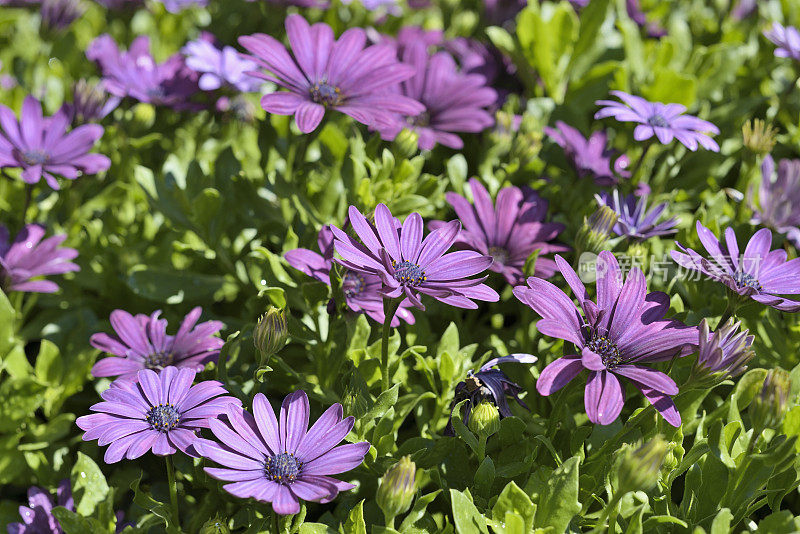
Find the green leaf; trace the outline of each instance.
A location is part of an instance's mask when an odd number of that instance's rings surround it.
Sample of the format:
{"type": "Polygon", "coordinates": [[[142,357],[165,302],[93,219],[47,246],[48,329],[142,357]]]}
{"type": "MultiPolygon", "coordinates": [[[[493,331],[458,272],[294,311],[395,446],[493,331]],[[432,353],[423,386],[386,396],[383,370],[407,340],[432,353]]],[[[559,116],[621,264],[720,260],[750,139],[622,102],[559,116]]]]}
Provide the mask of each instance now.
{"type": "Polygon", "coordinates": [[[184,270],[179,270],[169,267],[152,267],[140,266],[129,274],[126,280],[128,287],[136,294],[149,300],[171,304],[203,302],[220,298],[233,288],[224,276],[195,273],[184,270]]]}
{"type": "Polygon", "coordinates": [[[383,417],[389,409],[393,407],[398,400],[399,384],[396,384],[388,390],[381,393],[370,410],[361,418],[365,421],[369,421],[374,419],[383,417]]]}
{"type": "Polygon", "coordinates": [[[457,534],[472,534],[479,533],[488,534],[488,531],[485,518],[481,514],[467,495],[455,489],[451,489],[450,492],[454,522],[457,534]]]}
{"type": "Polygon", "coordinates": [[[88,516],[92,515],[98,503],[105,500],[109,492],[109,487],[103,473],[95,462],[83,453],[78,452],[77,460],[71,472],[72,489],[76,512],[83,516],[88,516]]]}
{"type": "Polygon", "coordinates": [[[63,371],[63,360],[57,346],[48,340],[42,340],[41,344],[35,365],[35,373],[40,380],[46,383],[53,384],[60,384],[63,371]]]}
{"type": "Polygon", "coordinates": [[[728,508],[722,508],[714,519],[711,525],[709,534],[729,534],[732,520],[733,520],[733,515],[728,508]]]}
{"type": "Polygon", "coordinates": [[[415,523],[426,515],[427,506],[437,497],[442,490],[436,490],[432,492],[417,498],[412,508],[405,518],[400,526],[400,531],[403,532],[413,527],[415,523]]]}
{"type": "Polygon", "coordinates": [[[680,103],[688,107],[693,105],[696,99],[697,81],[695,77],[690,75],[670,70],[658,70],[655,74],[653,83],[648,86],[642,88],[642,96],[648,100],[658,102],[680,103]]]}
{"type": "Polygon", "coordinates": [[[565,461],[562,465],[555,469],[547,482],[547,487],[540,495],[535,518],[537,527],[543,527],[548,526],[553,528],[555,532],[565,532],[572,518],[581,511],[581,505],[578,500],[579,476],[578,468],[580,461],[579,456],[573,456],[565,461]]]}
{"type": "Polygon", "coordinates": [[[3,291],[0,288],[0,360],[2,360],[15,344],[14,335],[14,328],[16,320],[16,313],[13,307],[3,291]]]}
{"type": "Polygon", "coordinates": [[[103,527],[97,520],[80,516],[74,512],[60,506],[53,508],[52,513],[58,521],[61,528],[65,534],[109,534],[113,531],[103,527]]]}
{"type": "Polygon", "coordinates": [[[154,499],[148,491],[140,488],[141,474],[131,485],[131,489],[134,493],[134,503],[152,513],[163,521],[168,533],[180,534],[180,530],[172,523],[172,514],[170,506],[154,499]]]}
{"type": "Polygon", "coordinates": [[[363,510],[364,501],[362,500],[351,510],[346,521],[340,529],[343,534],[366,534],[366,527],[363,510]]]}
{"type": "Polygon", "coordinates": [[[333,529],[327,525],[320,523],[303,523],[300,527],[299,534],[336,534],[336,530],[333,529]]]}
{"type": "MultiPolygon", "coordinates": [[[[524,532],[530,532],[533,527],[536,511],[536,507],[529,497],[515,482],[511,481],[506,486],[501,493],[492,510],[492,518],[497,523],[505,522],[509,514],[520,518],[524,527],[524,532]]],[[[510,530],[505,531],[510,534],[510,530]]],[[[507,521],[505,526],[508,527],[507,521]]]]}

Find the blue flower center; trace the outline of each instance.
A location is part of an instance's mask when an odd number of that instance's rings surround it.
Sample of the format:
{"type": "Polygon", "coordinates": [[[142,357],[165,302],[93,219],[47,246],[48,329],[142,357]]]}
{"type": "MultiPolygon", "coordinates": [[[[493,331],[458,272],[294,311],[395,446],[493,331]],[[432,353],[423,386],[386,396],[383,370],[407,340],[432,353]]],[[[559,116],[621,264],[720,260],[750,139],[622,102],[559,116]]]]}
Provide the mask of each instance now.
{"type": "Polygon", "coordinates": [[[648,118],[647,121],[650,126],[657,127],[665,128],[669,126],[669,124],[663,116],[659,114],[654,114],[648,118]]]}
{"type": "Polygon", "coordinates": [[[508,261],[509,257],[509,252],[505,248],[493,246],[488,248],[488,252],[490,256],[494,259],[494,261],[500,264],[504,264],[508,261]]]}
{"type": "Polygon", "coordinates": [[[36,149],[32,150],[21,152],[21,157],[24,162],[29,165],[42,165],[46,163],[50,158],[49,154],[43,150],[36,149]]]}
{"type": "Polygon", "coordinates": [[[616,367],[622,361],[622,357],[618,348],[614,342],[604,336],[598,336],[596,334],[586,346],[589,349],[600,356],[604,365],[609,369],[616,367]]]}
{"type": "Polygon", "coordinates": [[[431,117],[429,111],[423,111],[423,112],[414,117],[408,117],[407,121],[409,125],[414,126],[425,127],[429,125],[431,117]]]}
{"type": "Polygon", "coordinates": [[[342,288],[345,296],[349,298],[351,297],[355,297],[362,293],[366,285],[366,281],[362,275],[353,271],[346,271],[343,279],[342,288]]]}
{"type": "Polygon", "coordinates": [[[164,88],[160,86],[149,88],[145,91],[149,99],[155,100],[159,100],[164,98],[166,94],[164,88]]]}
{"type": "Polygon", "coordinates": [[[303,465],[292,453],[280,453],[280,454],[267,458],[264,464],[264,471],[267,478],[274,482],[285,485],[291,484],[297,479],[300,474],[303,465]]]}
{"type": "Polygon", "coordinates": [[[736,284],[739,288],[751,288],[757,291],[762,291],[762,286],[754,276],[745,272],[739,271],[734,276],[734,280],[736,284]]]}
{"type": "Polygon", "coordinates": [[[314,85],[310,90],[311,99],[316,103],[326,106],[334,106],[340,104],[342,100],[341,90],[337,87],[331,85],[325,82],[321,82],[314,85]]]}
{"type": "Polygon", "coordinates": [[[421,284],[427,279],[424,270],[418,265],[405,260],[396,264],[392,260],[392,264],[395,269],[394,278],[403,285],[415,287],[421,284]]]}
{"type": "Polygon", "coordinates": [[[150,369],[154,369],[159,370],[169,365],[173,362],[174,358],[173,353],[155,352],[145,357],[144,362],[145,368],[150,369]]]}
{"type": "Polygon", "coordinates": [[[181,417],[174,405],[168,403],[166,404],[159,404],[148,411],[146,416],[146,420],[151,426],[155,430],[162,432],[167,432],[175,427],[180,423],[181,417]]]}

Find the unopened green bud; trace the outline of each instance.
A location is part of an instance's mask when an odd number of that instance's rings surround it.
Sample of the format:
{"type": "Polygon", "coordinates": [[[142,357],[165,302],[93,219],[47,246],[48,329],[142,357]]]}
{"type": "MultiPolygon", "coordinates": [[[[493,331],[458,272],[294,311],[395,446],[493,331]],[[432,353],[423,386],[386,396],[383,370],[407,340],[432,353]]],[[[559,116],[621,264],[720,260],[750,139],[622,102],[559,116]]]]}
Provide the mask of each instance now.
{"type": "Polygon", "coordinates": [[[745,123],[742,128],[743,142],[744,146],[754,153],[761,155],[765,155],[771,152],[776,142],[776,135],[777,131],[770,125],[766,124],[764,120],[760,119],[755,119],[745,123]]]}
{"type": "Polygon", "coordinates": [[[395,154],[400,157],[408,159],[418,153],[418,145],[419,135],[412,130],[407,129],[403,129],[397,136],[393,142],[393,146],[395,147],[395,154]]]}
{"type": "Polygon", "coordinates": [[[266,364],[270,357],[278,352],[285,345],[288,335],[288,325],[285,310],[271,307],[260,319],[253,332],[254,343],[261,356],[261,361],[262,365],[266,364]]]}
{"type": "Polygon", "coordinates": [[[646,491],[653,487],[659,479],[660,472],[670,445],[659,435],[637,447],[628,447],[623,453],[619,467],[618,474],[619,490],[623,492],[642,490],[646,491]]]}
{"type": "Polygon", "coordinates": [[[500,416],[498,408],[493,404],[486,401],[482,401],[472,409],[469,418],[468,427],[473,433],[480,437],[487,437],[492,435],[499,431],[500,427],[500,416]]]}
{"type": "Polygon", "coordinates": [[[776,428],[781,423],[787,407],[791,385],[790,374],[785,370],[779,367],[768,371],[761,390],[759,394],[755,396],[751,405],[750,415],[753,422],[753,427],[760,431],[766,428],[776,428]]]}
{"type": "Polygon", "coordinates": [[[136,126],[142,129],[150,129],[153,125],[155,121],[156,115],[155,107],[148,103],[138,103],[132,108],[133,116],[133,121],[136,126]]]}
{"type": "Polygon", "coordinates": [[[410,508],[416,491],[416,466],[409,456],[405,456],[386,472],[381,479],[376,496],[377,503],[388,519],[404,513],[410,508]]]}
{"type": "Polygon", "coordinates": [[[230,529],[225,521],[216,517],[217,518],[210,519],[204,523],[200,530],[200,534],[230,534],[230,529]]]}
{"type": "Polygon", "coordinates": [[[575,248],[580,252],[589,251],[597,254],[603,250],[612,229],[618,219],[618,214],[612,209],[604,205],[598,208],[592,215],[586,218],[576,237],[575,248]]]}

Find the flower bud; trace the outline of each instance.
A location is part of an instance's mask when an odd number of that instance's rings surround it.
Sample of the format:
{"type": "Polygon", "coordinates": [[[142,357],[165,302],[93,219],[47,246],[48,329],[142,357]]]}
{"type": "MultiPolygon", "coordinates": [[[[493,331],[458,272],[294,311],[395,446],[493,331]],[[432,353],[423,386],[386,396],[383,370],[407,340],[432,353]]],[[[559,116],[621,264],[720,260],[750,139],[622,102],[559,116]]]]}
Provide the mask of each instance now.
{"type": "Polygon", "coordinates": [[[217,518],[210,519],[202,526],[200,530],[200,534],[230,534],[230,530],[226,522],[216,517],[217,518]]]}
{"type": "Polygon", "coordinates": [[[261,361],[262,365],[266,364],[270,357],[275,354],[285,345],[288,335],[288,325],[285,310],[271,307],[260,319],[253,332],[254,343],[261,356],[261,361]]]}
{"type": "Polygon", "coordinates": [[[396,156],[407,159],[413,157],[418,151],[418,145],[419,135],[411,129],[403,129],[396,137],[393,143],[396,156]]]}
{"type": "Polygon", "coordinates": [[[134,124],[137,128],[144,130],[150,129],[153,125],[155,121],[156,115],[155,107],[151,104],[147,103],[139,103],[132,107],[132,116],[134,124]]]}
{"type": "Polygon", "coordinates": [[[416,490],[415,482],[416,466],[409,456],[405,456],[386,472],[380,480],[380,485],[377,491],[376,500],[378,505],[387,517],[393,518],[398,515],[405,513],[411,506],[416,490]]]}
{"type": "Polygon", "coordinates": [[[475,434],[480,437],[486,438],[498,432],[500,428],[500,414],[498,408],[492,403],[486,401],[482,401],[471,410],[468,425],[469,429],[475,434]]]}
{"type": "Polygon", "coordinates": [[[780,367],[768,371],[761,390],[759,394],[755,396],[751,405],[750,413],[754,428],[758,429],[758,433],[765,428],[776,428],[782,421],[787,405],[791,385],[790,374],[780,367]]]}
{"type": "Polygon", "coordinates": [[[745,123],[742,128],[743,142],[744,146],[754,153],[761,155],[765,155],[771,152],[776,142],[776,131],[771,125],[767,125],[762,119],[755,119],[745,123]]]}
{"type": "Polygon", "coordinates": [[[603,250],[611,231],[618,219],[618,214],[608,206],[602,205],[592,215],[585,219],[583,224],[576,235],[575,247],[577,251],[582,252],[589,251],[597,254],[603,250]]]}
{"type": "Polygon", "coordinates": [[[659,479],[660,472],[669,448],[668,444],[661,436],[657,436],[635,448],[630,446],[624,451],[619,465],[618,476],[619,490],[624,492],[641,490],[646,491],[653,487],[659,479]]]}
{"type": "Polygon", "coordinates": [[[747,364],[754,356],[754,352],[751,348],[754,338],[746,329],[740,332],[740,324],[731,318],[723,325],[717,327],[716,331],[711,332],[705,319],[701,320],[700,327],[698,357],[693,367],[692,374],[693,379],[700,381],[710,380],[717,381],[738,376],[746,370],[747,364]]]}

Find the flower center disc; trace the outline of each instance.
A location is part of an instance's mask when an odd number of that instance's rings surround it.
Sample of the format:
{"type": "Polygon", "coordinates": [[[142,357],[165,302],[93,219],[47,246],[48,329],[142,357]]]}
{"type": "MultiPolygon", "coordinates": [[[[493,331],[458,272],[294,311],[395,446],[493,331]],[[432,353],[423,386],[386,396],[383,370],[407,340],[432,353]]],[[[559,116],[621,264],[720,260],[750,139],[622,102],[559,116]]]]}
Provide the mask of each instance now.
{"type": "Polygon", "coordinates": [[[735,274],[734,279],[736,285],[740,288],[750,288],[760,292],[762,290],[762,286],[755,277],[747,273],[739,271],[735,274]]]}
{"type": "Polygon", "coordinates": [[[179,423],[181,418],[180,414],[174,406],[170,404],[160,404],[147,411],[146,420],[151,426],[155,430],[162,432],[167,432],[176,427],[179,423]]]}
{"type": "Polygon", "coordinates": [[[649,117],[647,121],[650,126],[657,127],[665,128],[669,126],[668,122],[666,120],[661,114],[655,114],[649,117]]]}
{"type": "Polygon", "coordinates": [[[500,264],[504,264],[508,261],[509,255],[508,251],[502,247],[489,247],[488,250],[489,255],[494,259],[494,261],[500,264]]]}
{"type": "Polygon", "coordinates": [[[342,286],[343,291],[346,297],[355,297],[362,293],[366,284],[365,278],[358,273],[351,271],[346,271],[343,279],[342,286]]]}
{"type": "Polygon", "coordinates": [[[414,117],[409,117],[407,120],[410,126],[414,126],[425,127],[430,124],[430,114],[428,111],[424,111],[418,115],[414,117]]]}
{"type": "Polygon", "coordinates": [[[172,353],[156,352],[145,357],[144,364],[147,369],[152,369],[159,370],[164,368],[172,363],[174,358],[172,353]]]}
{"type": "Polygon", "coordinates": [[[321,82],[314,85],[310,90],[311,99],[316,103],[326,106],[332,106],[340,104],[342,100],[341,90],[337,87],[330,85],[325,82],[321,82]]]}
{"type": "Polygon", "coordinates": [[[49,159],[49,154],[42,150],[29,150],[21,153],[21,157],[24,162],[29,165],[42,165],[46,163],[49,159]]]}
{"type": "Polygon", "coordinates": [[[408,285],[414,287],[419,285],[426,280],[425,271],[418,265],[405,260],[395,265],[392,261],[395,270],[394,277],[399,282],[404,285],[408,285]]]}
{"type": "Polygon", "coordinates": [[[270,457],[265,460],[264,469],[265,475],[274,482],[286,485],[295,481],[299,475],[303,464],[291,453],[280,453],[280,454],[270,457]]]}
{"type": "Polygon", "coordinates": [[[620,352],[615,343],[604,336],[594,336],[587,345],[588,348],[600,356],[604,365],[610,369],[614,367],[620,363],[622,359],[620,352]]]}

